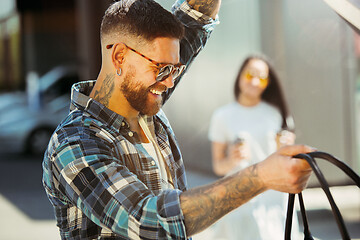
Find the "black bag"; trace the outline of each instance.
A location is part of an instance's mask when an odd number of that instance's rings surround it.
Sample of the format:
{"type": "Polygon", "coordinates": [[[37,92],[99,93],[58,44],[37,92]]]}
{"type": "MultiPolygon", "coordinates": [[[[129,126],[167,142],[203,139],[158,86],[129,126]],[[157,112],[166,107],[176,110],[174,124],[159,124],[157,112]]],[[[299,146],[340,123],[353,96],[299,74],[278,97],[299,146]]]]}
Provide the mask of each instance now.
{"type": "MultiPolygon", "coordinates": [[[[325,193],[331,206],[332,211],[335,218],[343,240],[350,240],[348,232],[341,214],[332,196],[330,191],[329,186],[317,164],[314,158],[318,158],[323,159],[328,161],[339,168],[348,176],[354,181],[356,185],[360,188],[360,177],[348,166],[343,162],[339,160],[333,156],[327,153],[323,152],[313,152],[306,154],[299,154],[293,157],[304,159],[308,162],[320,183],[321,187],[325,193]]],[[[293,210],[294,206],[295,194],[289,194],[288,207],[285,230],[285,240],[291,240],[291,231],[293,210]]],[[[313,238],[309,228],[306,213],[305,207],[303,202],[302,193],[298,194],[299,199],[300,209],[302,217],[304,229],[304,240],[313,240],[313,238]]]]}

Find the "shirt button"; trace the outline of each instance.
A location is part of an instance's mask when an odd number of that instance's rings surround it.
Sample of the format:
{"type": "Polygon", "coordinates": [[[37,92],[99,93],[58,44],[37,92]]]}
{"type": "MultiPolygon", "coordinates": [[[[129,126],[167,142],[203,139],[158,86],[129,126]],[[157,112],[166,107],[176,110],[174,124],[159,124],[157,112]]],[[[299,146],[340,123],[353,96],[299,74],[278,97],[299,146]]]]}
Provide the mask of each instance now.
{"type": "Polygon", "coordinates": [[[156,164],[154,160],[152,161],[151,162],[152,167],[153,166],[157,165],[156,164]]]}
{"type": "Polygon", "coordinates": [[[125,122],[123,122],[122,121],[121,126],[125,126],[125,122]]]}
{"type": "Polygon", "coordinates": [[[129,132],[128,134],[130,137],[134,137],[132,136],[134,135],[133,132],[129,132]]]}

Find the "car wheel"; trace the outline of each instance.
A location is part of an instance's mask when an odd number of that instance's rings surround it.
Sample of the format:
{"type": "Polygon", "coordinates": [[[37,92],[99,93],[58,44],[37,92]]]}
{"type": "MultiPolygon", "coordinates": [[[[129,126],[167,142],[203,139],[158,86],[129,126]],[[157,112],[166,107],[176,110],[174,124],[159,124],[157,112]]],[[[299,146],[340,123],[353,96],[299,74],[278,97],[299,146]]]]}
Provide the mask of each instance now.
{"type": "Polygon", "coordinates": [[[26,145],[27,151],[27,152],[36,155],[43,155],[48,145],[50,138],[52,134],[52,130],[48,128],[40,128],[38,129],[37,129],[31,133],[27,141],[27,147],[26,145]]]}

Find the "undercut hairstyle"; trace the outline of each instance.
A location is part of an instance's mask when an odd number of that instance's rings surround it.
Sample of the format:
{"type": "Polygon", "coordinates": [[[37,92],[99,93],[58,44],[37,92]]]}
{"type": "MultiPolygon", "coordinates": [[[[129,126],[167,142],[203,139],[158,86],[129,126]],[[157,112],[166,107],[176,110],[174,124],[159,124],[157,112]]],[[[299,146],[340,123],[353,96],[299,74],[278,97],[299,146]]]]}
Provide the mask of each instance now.
{"type": "Polygon", "coordinates": [[[122,0],[112,3],[106,11],[102,21],[100,31],[102,40],[107,35],[115,34],[124,35],[128,35],[139,39],[143,39],[147,41],[151,41],[158,37],[166,37],[180,39],[184,36],[184,27],[180,21],[175,16],[153,0],[122,0]]]}
{"type": "Polygon", "coordinates": [[[266,102],[277,108],[280,112],[282,117],[282,128],[291,131],[295,131],[295,126],[291,115],[288,109],[287,103],[286,103],[281,84],[279,78],[274,69],[274,68],[266,56],[262,55],[249,55],[243,62],[240,68],[235,81],[234,88],[234,96],[237,101],[241,92],[239,85],[240,77],[244,70],[251,60],[256,59],[263,61],[268,67],[269,71],[268,79],[270,80],[268,85],[262,94],[261,99],[266,102]]]}

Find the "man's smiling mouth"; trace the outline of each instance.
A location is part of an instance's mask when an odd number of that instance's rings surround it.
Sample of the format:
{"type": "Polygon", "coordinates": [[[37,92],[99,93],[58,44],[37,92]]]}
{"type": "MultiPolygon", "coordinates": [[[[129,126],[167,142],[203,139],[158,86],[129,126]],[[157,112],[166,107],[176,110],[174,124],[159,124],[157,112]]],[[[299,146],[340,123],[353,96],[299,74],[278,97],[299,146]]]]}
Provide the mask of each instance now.
{"type": "Polygon", "coordinates": [[[150,92],[156,95],[161,95],[162,93],[162,91],[154,89],[150,89],[150,92]]]}

